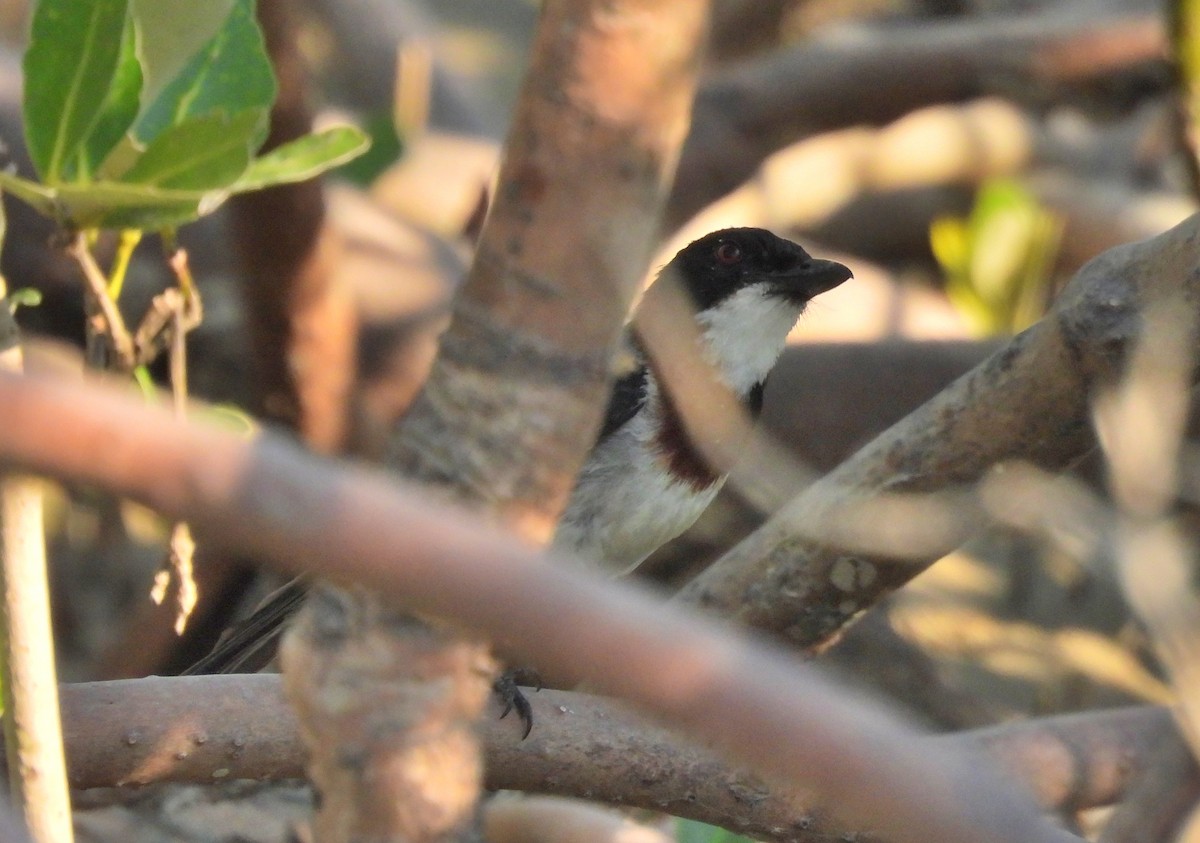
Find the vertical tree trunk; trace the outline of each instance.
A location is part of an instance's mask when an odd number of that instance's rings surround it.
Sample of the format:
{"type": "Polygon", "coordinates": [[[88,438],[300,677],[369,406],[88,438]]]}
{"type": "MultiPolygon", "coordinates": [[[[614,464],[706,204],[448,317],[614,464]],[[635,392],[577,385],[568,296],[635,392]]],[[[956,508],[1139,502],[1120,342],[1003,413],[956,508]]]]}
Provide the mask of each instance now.
{"type": "MultiPolygon", "coordinates": [[[[71,843],[74,834],[62,736],[44,532],[41,481],[28,475],[0,474],[0,591],[3,619],[3,688],[5,745],[11,795],[22,813],[34,843],[71,843]]],[[[0,278],[0,371],[23,371],[23,363],[17,328],[4,297],[4,283],[0,278]]]]}
{"type": "MultiPolygon", "coordinates": [[[[247,273],[245,292],[262,415],[296,430],[307,445],[322,453],[336,452],[345,440],[348,398],[354,375],[357,319],[349,293],[338,284],[335,271],[342,242],[325,222],[325,206],[320,179],[235,196],[230,203],[236,239],[247,273]]],[[[296,45],[297,33],[291,6],[286,0],[259,0],[257,12],[279,84],[279,94],[271,112],[271,129],[264,149],[270,149],[310,132],[312,119],[303,64],[296,45]]]]}
{"type": "MultiPolygon", "coordinates": [[[[708,8],[702,0],[549,0],[543,6],[530,69],[519,99],[492,210],[427,387],[390,440],[389,466],[432,487],[434,493],[482,511],[536,544],[548,541],[597,427],[606,390],[611,350],[654,245],[654,234],[687,124],[708,8]]],[[[490,683],[486,645],[457,637],[452,630],[392,613],[368,593],[321,589],[283,645],[285,678],[314,754],[310,772],[322,796],[316,834],[321,841],[450,839],[469,822],[481,775],[480,752],[471,727],[481,712],[490,683]]]]}

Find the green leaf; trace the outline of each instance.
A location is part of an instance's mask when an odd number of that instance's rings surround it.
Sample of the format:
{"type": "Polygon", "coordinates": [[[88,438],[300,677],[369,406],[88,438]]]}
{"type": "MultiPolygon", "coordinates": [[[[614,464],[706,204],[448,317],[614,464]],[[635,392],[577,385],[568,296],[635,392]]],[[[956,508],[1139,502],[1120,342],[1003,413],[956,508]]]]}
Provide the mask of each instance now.
{"type": "Polygon", "coordinates": [[[220,112],[193,118],[167,129],[152,142],[138,160],[120,177],[122,182],[152,185],[163,188],[204,190],[226,187],[243,175],[249,165],[253,151],[251,145],[260,128],[264,115],[256,109],[244,111],[231,118],[220,112]]]}
{"type": "Polygon", "coordinates": [[[946,293],[951,302],[964,318],[970,323],[972,330],[981,336],[989,336],[1003,330],[1003,316],[982,300],[971,286],[969,278],[965,275],[958,275],[947,278],[946,293]]]}
{"type": "Polygon", "coordinates": [[[948,216],[934,218],[930,225],[930,242],[932,253],[946,275],[962,274],[967,269],[970,243],[969,245],[967,224],[960,218],[948,216]]]}
{"type": "Polygon", "coordinates": [[[25,81],[23,115],[29,153],[41,178],[52,185],[60,180],[67,162],[77,151],[94,126],[106,103],[106,96],[118,66],[127,11],[127,0],[40,0],[34,11],[30,41],[23,63],[25,81]]]}
{"type": "Polygon", "coordinates": [[[696,821],[675,817],[675,837],[678,843],[754,843],[750,839],[721,828],[696,821]]]}
{"type": "Polygon", "coordinates": [[[130,228],[159,229],[181,225],[211,212],[228,198],[229,190],[175,190],[146,185],[139,185],[111,182],[97,182],[49,187],[0,171],[0,186],[45,215],[68,227],[83,228],[130,228]]]}
{"type": "Polygon", "coordinates": [[[64,174],[68,180],[93,178],[115,147],[120,143],[137,116],[142,85],[142,73],[136,50],[136,37],[132,18],[126,18],[118,61],[108,92],[94,126],[82,145],[76,166],[64,174]]]}
{"type": "MultiPolygon", "coordinates": [[[[175,159],[163,153],[163,169],[151,168],[152,159],[142,174],[165,182],[133,183],[126,181],[99,181],[50,187],[0,171],[0,186],[45,215],[65,226],[80,228],[127,228],[160,229],[178,226],[212,212],[235,192],[245,192],[266,186],[305,179],[346,160],[363,149],[366,142],[362,134],[352,127],[336,127],[290,143],[259,159],[234,184],[185,186],[194,175],[216,172],[204,169],[212,162],[189,158],[196,168],[178,172],[165,169],[175,159]]],[[[215,116],[202,122],[215,124],[221,120],[215,116]]]]}
{"type": "Polygon", "coordinates": [[[232,187],[235,192],[244,192],[270,186],[306,180],[362,154],[369,147],[369,139],[359,129],[349,126],[338,126],[305,136],[283,145],[256,159],[232,187]]]}
{"type": "Polygon", "coordinates": [[[57,191],[42,184],[18,177],[0,170],[0,186],[44,215],[52,219],[59,219],[57,201],[57,191]]]}
{"type": "Polygon", "coordinates": [[[141,35],[138,45],[138,55],[145,79],[142,95],[146,102],[154,101],[165,86],[175,79],[184,67],[224,25],[234,5],[234,0],[130,0],[131,15],[141,35]]]}
{"type": "Polygon", "coordinates": [[[393,115],[390,110],[386,110],[367,115],[358,123],[366,133],[370,142],[369,150],[338,168],[337,176],[362,187],[369,187],[378,176],[394,164],[403,154],[403,143],[397,132],[393,115]]]}
{"type": "MultiPolygon", "coordinates": [[[[217,33],[185,64],[174,80],[164,86],[152,100],[145,103],[134,129],[135,136],[143,143],[149,143],[166,129],[196,117],[218,112],[232,115],[255,109],[262,111],[263,121],[253,139],[256,150],[266,135],[266,115],[276,94],[276,85],[261,33],[254,18],[253,0],[235,0],[232,10],[217,33]]],[[[143,30],[143,39],[151,36],[143,30]]]]}
{"type": "Polygon", "coordinates": [[[43,298],[41,291],[37,289],[28,287],[24,287],[16,290],[9,294],[4,300],[8,307],[11,314],[15,314],[16,310],[20,307],[35,307],[41,305],[43,298]]]}

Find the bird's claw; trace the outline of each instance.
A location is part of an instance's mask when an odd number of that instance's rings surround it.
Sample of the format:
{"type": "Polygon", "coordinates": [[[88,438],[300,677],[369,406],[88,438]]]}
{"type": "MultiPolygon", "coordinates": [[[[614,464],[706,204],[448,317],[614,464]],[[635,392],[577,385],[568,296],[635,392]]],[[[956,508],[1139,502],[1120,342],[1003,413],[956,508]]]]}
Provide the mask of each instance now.
{"type": "MultiPolygon", "coordinates": [[[[518,685],[518,678],[524,678],[526,671],[518,670],[506,670],[494,681],[493,690],[504,704],[504,708],[500,716],[500,720],[504,718],[511,712],[515,710],[524,728],[521,740],[524,740],[531,733],[533,722],[533,713],[531,704],[518,685]]],[[[541,686],[539,678],[536,683],[536,690],[540,690],[541,686]]]]}

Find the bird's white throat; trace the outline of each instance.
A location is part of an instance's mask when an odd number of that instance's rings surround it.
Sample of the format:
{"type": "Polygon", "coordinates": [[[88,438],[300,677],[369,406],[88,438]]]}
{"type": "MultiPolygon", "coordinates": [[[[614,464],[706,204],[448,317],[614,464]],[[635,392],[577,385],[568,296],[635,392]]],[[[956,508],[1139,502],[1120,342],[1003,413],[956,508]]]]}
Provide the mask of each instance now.
{"type": "Polygon", "coordinates": [[[699,313],[697,319],[708,345],[707,354],[709,361],[721,371],[730,387],[740,395],[764,380],[777,361],[788,336],[803,311],[803,307],[770,292],[766,284],[755,284],[739,290],[714,307],[699,313]]]}

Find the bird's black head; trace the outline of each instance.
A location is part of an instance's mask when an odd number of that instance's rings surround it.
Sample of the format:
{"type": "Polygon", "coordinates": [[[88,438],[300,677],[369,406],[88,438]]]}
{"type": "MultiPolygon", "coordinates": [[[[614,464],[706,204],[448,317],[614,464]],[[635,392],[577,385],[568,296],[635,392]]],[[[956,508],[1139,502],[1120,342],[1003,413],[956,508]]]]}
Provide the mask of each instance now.
{"type": "Polygon", "coordinates": [[[799,245],[759,228],[731,228],[713,232],[691,243],[677,254],[663,272],[675,271],[690,294],[698,311],[709,310],[740,290],[753,284],[766,283],[768,292],[801,306],[817,295],[833,288],[852,277],[851,271],[841,263],[813,258],[799,245]]]}

